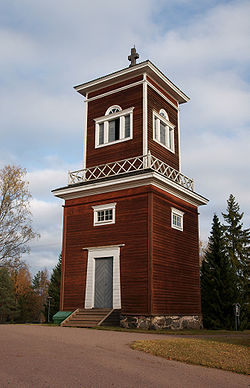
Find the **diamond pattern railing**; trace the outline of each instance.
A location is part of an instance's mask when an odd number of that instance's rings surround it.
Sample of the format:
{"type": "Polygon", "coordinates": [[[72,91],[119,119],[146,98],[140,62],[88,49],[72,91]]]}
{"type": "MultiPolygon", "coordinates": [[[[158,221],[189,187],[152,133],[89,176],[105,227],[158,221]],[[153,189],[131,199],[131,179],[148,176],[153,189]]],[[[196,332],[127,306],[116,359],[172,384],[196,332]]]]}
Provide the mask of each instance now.
{"type": "Polygon", "coordinates": [[[69,172],[68,179],[69,185],[104,178],[120,175],[125,173],[150,169],[177,183],[186,188],[193,191],[194,189],[194,181],[173,168],[166,164],[166,163],[155,157],[150,153],[150,152],[146,155],[140,156],[100,165],[80,170],[69,172]]]}

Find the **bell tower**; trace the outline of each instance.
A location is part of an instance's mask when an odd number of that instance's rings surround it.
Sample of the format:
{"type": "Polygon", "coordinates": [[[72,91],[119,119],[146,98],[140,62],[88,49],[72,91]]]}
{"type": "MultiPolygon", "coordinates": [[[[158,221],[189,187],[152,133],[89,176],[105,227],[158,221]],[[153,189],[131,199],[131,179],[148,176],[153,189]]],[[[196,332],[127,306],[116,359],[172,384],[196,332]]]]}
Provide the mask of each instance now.
{"type": "Polygon", "coordinates": [[[139,56],[134,46],[131,51],[129,67],[76,86],[75,90],[85,98],[84,164],[82,169],[70,172],[68,185],[53,191],[54,195],[65,200],[64,213],[62,274],[60,311],[73,311],[81,307],[86,310],[108,308],[119,311],[122,326],[165,328],[201,327],[199,268],[198,207],[209,201],[194,191],[194,181],[182,173],[180,167],[180,146],[179,113],[181,105],[190,99],[176,86],[149,60],[137,63],[139,56]]]}

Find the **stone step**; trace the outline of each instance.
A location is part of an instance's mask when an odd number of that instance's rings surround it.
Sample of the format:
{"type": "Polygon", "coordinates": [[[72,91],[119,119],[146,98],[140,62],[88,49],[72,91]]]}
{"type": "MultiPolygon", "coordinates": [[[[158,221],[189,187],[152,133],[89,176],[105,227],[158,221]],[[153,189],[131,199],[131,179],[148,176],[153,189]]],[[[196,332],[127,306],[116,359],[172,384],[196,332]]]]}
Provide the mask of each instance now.
{"type": "Polygon", "coordinates": [[[61,324],[62,326],[67,327],[89,327],[98,326],[103,320],[103,324],[107,319],[107,322],[118,322],[116,318],[117,314],[119,314],[118,310],[108,309],[80,309],[71,315],[67,321],[61,324]],[[113,318],[112,314],[115,314],[113,318]],[[111,312],[111,316],[110,315],[111,312]]]}

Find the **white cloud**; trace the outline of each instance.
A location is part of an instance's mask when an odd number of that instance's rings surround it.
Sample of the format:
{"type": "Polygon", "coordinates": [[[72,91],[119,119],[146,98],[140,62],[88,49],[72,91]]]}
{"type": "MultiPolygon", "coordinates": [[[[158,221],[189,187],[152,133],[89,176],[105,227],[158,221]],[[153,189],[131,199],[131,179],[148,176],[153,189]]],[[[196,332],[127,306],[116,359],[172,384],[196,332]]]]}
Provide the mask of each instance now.
{"type": "Polygon", "coordinates": [[[33,199],[31,202],[31,210],[33,218],[33,227],[36,232],[40,233],[40,238],[34,240],[29,244],[31,250],[29,255],[25,255],[24,258],[32,269],[33,273],[46,266],[50,271],[56,264],[62,247],[61,237],[62,239],[62,208],[59,203],[54,203],[33,199]]]}

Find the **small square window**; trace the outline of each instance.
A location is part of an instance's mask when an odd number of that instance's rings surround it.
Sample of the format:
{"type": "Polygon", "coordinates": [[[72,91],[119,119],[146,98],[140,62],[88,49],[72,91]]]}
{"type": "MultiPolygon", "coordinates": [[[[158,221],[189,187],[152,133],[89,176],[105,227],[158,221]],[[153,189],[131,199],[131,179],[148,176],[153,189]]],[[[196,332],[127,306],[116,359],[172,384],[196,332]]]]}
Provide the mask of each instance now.
{"type": "Polygon", "coordinates": [[[94,206],[92,207],[94,211],[94,226],[111,224],[115,223],[115,211],[116,203],[112,203],[110,204],[100,205],[94,206]]]}
{"type": "Polygon", "coordinates": [[[172,212],[171,213],[171,227],[178,230],[183,231],[183,220],[184,212],[181,211],[177,209],[173,208],[171,208],[172,212]]]}

